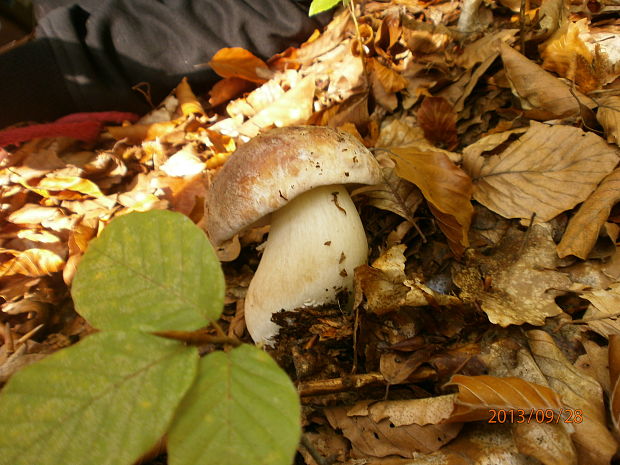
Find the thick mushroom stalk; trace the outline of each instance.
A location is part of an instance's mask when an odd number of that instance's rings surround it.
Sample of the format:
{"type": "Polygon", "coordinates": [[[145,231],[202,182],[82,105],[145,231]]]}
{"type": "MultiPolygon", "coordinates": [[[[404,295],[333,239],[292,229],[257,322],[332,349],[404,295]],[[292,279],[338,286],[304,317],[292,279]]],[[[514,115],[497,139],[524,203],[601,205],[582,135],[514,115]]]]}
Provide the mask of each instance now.
{"type": "Polygon", "coordinates": [[[291,310],[335,302],[337,294],[342,291],[352,291],[354,268],[367,262],[368,246],[362,223],[355,207],[345,188],[339,184],[315,188],[295,198],[282,208],[272,214],[271,228],[261,261],[249,287],[245,303],[245,317],[247,328],[254,341],[268,342],[278,331],[278,326],[271,321],[272,314],[281,310],[291,310]]]}

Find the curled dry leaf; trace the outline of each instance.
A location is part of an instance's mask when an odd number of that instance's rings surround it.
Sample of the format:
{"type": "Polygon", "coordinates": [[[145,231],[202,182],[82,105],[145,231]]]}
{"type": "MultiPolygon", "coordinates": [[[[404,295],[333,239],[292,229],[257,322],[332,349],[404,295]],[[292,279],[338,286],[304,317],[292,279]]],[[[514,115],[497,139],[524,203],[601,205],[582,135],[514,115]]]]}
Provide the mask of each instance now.
{"type": "Polygon", "coordinates": [[[609,371],[611,384],[610,403],[610,412],[616,438],[620,437],[620,334],[614,334],[609,337],[609,371]]]}
{"type": "Polygon", "coordinates": [[[10,276],[18,274],[31,277],[38,277],[48,275],[61,270],[65,264],[65,260],[50,250],[33,248],[24,251],[20,251],[7,249],[0,249],[0,253],[14,256],[0,265],[0,276],[10,276]]]}
{"type": "Polygon", "coordinates": [[[438,293],[427,286],[417,279],[407,279],[404,270],[405,259],[404,252],[406,246],[401,244],[390,248],[372,266],[362,265],[355,269],[355,288],[354,307],[359,306],[363,298],[366,297],[366,308],[373,313],[382,314],[397,310],[403,306],[418,307],[432,304],[442,306],[457,305],[461,303],[459,299],[455,297],[438,293]]]}
{"type": "Polygon", "coordinates": [[[532,121],[528,131],[499,155],[492,156],[475,163],[470,160],[465,166],[475,185],[474,198],[488,208],[507,218],[518,218],[529,219],[535,212],[537,221],[545,222],[585,200],[603,178],[612,171],[618,162],[618,151],[607,144],[598,136],[592,133],[585,133],[577,128],[566,126],[550,126],[532,121]]]}
{"type": "Polygon", "coordinates": [[[472,376],[454,375],[449,383],[457,385],[459,390],[454,409],[450,417],[450,421],[475,421],[491,418],[491,410],[523,410],[529,413],[530,410],[536,410],[549,411],[549,415],[553,419],[552,411],[558,414],[562,405],[559,397],[553,390],[548,387],[529,382],[521,378],[516,377],[472,376]]]}
{"type": "Polygon", "coordinates": [[[598,382],[586,375],[568,361],[548,333],[540,330],[532,330],[527,332],[528,340],[532,353],[538,365],[545,376],[551,388],[558,393],[564,405],[574,412],[581,413],[581,423],[574,417],[572,425],[575,431],[573,438],[579,458],[579,463],[595,465],[608,465],[617,448],[617,443],[607,428],[602,389],[598,382]]]}
{"type": "Polygon", "coordinates": [[[611,96],[603,99],[599,102],[599,107],[596,116],[598,121],[603,127],[605,131],[607,141],[611,143],[615,143],[616,145],[620,145],[620,96],[611,96]]]}
{"type": "Polygon", "coordinates": [[[457,436],[461,428],[461,424],[440,424],[428,422],[439,420],[449,413],[452,401],[448,396],[438,398],[413,400],[402,402],[380,402],[373,405],[363,402],[350,408],[337,407],[327,409],[325,413],[331,426],[342,430],[345,437],[352,442],[354,456],[384,457],[394,455],[408,458],[417,456],[417,452],[430,453],[437,450],[457,436]],[[419,425],[416,421],[424,422],[419,425]]]}
{"type": "Polygon", "coordinates": [[[160,168],[163,172],[169,176],[176,177],[191,176],[201,173],[205,168],[205,164],[198,156],[192,144],[188,144],[171,156],[160,168]]]}
{"type": "Polygon", "coordinates": [[[273,103],[269,106],[260,111],[240,126],[239,132],[244,135],[249,137],[253,137],[257,135],[259,131],[273,125],[277,127],[303,123],[309,119],[313,112],[313,102],[315,91],[315,83],[314,76],[310,75],[303,79],[293,88],[287,91],[273,103]]]}
{"type": "Polygon", "coordinates": [[[580,37],[580,33],[587,31],[586,18],[576,22],[567,21],[546,42],[541,45],[541,56],[543,60],[542,67],[574,82],[582,92],[587,93],[598,88],[599,84],[592,65],[593,55],[580,37]]]}
{"type": "Polygon", "coordinates": [[[460,297],[467,302],[478,302],[492,323],[505,327],[513,324],[520,325],[526,323],[543,326],[546,318],[562,313],[554,298],[561,294],[563,289],[568,289],[572,283],[566,275],[553,269],[559,264],[549,226],[534,224],[528,234],[513,227],[507,233],[494,250],[485,253],[473,252],[469,255],[465,266],[455,266],[454,283],[461,288],[460,297]]]}
{"type": "Polygon", "coordinates": [[[607,289],[596,289],[582,293],[581,297],[589,301],[590,305],[584,315],[584,320],[587,322],[588,328],[607,338],[614,334],[620,334],[620,320],[617,319],[620,317],[620,283],[614,283],[607,289]]]}
{"type": "MultiPolygon", "coordinates": [[[[390,155],[396,164],[396,174],[416,185],[421,191],[427,201],[437,210],[454,218],[459,227],[458,236],[449,230],[444,231],[448,238],[465,247],[469,246],[468,239],[468,232],[473,212],[473,207],[470,201],[472,193],[472,185],[471,180],[467,174],[453,163],[446,155],[440,152],[423,151],[408,147],[391,147],[389,151],[390,155]]],[[[445,223],[440,221],[440,227],[445,223]]]]}
{"type": "Polygon", "coordinates": [[[262,60],[250,52],[242,48],[236,47],[230,48],[222,48],[213,56],[209,64],[214,71],[219,75],[225,78],[231,78],[235,77],[260,84],[266,82],[269,74],[269,70],[267,64],[262,60]]]}
{"type": "Polygon", "coordinates": [[[184,77],[175,90],[175,94],[178,100],[178,104],[181,110],[181,112],[184,116],[197,115],[205,115],[204,109],[193,92],[188,82],[186,77],[184,77]]]}
{"type": "Polygon", "coordinates": [[[559,257],[565,257],[569,255],[574,255],[585,260],[596,243],[601,229],[609,217],[612,208],[620,199],[620,169],[616,169],[604,179],[596,189],[585,201],[569,222],[561,241],[557,247],[559,257]]]}
{"type": "Polygon", "coordinates": [[[452,151],[458,145],[458,141],[456,125],[457,116],[452,106],[448,101],[441,97],[425,97],[416,115],[419,124],[424,132],[425,138],[438,147],[445,148],[452,151]]]}
{"type": "Polygon", "coordinates": [[[421,192],[415,185],[395,174],[395,162],[384,152],[380,152],[375,156],[381,167],[384,182],[378,185],[361,187],[354,191],[352,195],[362,194],[366,197],[369,204],[377,208],[393,212],[412,223],[414,223],[414,216],[417,209],[423,199],[421,192]]]}
{"type": "Polygon", "coordinates": [[[534,109],[543,112],[542,119],[561,118],[580,114],[580,103],[589,108],[593,108],[597,105],[590,99],[577,91],[573,94],[568,86],[558,79],[506,44],[502,43],[501,48],[501,54],[507,76],[515,93],[521,100],[522,107],[527,110],[534,109]]]}
{"type": "Polygon", "coordinates": [[[370,79],[372,86],[373,94],[378,103],[391,111],[395,110],[398,104],[398,101],[395,94],[407,86],[407,80],[395,71],[383,65],[376,58],[370,58],[367,63],[370,74],[370,79]]]}

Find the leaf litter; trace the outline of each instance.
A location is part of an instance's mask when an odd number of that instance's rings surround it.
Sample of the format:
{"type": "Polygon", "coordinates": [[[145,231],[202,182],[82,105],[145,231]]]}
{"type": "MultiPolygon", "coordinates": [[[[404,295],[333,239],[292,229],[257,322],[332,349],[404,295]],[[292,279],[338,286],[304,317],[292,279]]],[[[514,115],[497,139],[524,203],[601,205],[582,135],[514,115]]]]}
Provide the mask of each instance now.
{"type": "MultiPolygon", "coordinates": [[[[194,95],[186,79],[150,114],[115,125],[121,115],[77,116],[1,137],[0,165],[0,382],[4,383],[15,371],[94,332],[74,311],[68,290],[83,252],[112,218],[134,211],[165,209],[178,211],[203,226],[206,196],[212,177],[240,145],[269,128],[301,124],[325,125],[348,131],[372,149],[382,168],[384,183],[353,190],[370,243],[370,264],[356,269],[353,309],[345,303],[274,315],[282,328],[271,354],[297,384],[304,405],[303,422],[307,441],[299,449],[301,462],[314,465],[317,454],[343,464],[529,463],[594,465],[611,463],[618,447],[620,415],[619,285],[617,168],[620,152],[620,27],[613,2],[563,3],[405,1],[355,2],[356,22],[348,9],[340,9],[324,31],[316,31],[305,43],[264,61],[239,47],[220,50],[209,64],[222,78],[207,95],[194,95]]],[[[227,280],[226,309],[219,325],[226,331],[249,342],[243,319],[243,300],[268,229],[264,225],[245,232],[218,250],[227,280]]]]}

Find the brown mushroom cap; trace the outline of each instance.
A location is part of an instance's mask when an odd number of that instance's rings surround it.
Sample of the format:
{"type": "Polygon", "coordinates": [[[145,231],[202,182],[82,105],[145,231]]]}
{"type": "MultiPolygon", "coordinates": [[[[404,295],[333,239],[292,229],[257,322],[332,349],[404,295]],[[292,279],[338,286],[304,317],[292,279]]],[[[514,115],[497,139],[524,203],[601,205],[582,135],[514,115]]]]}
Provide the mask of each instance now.
{"type": "Polygon", "coordinates": [[[383,178],[377,161],[364,145],[350,134],[333,128],[314,126],[276,128],[258,136],[243,145],[234,153],[216,176],[207,196],[206,228],[212,241],[217,245],[221,244],[265,216],[281,208],[294,198],[316,187],[335,184],[379,184],[383,178]]]}

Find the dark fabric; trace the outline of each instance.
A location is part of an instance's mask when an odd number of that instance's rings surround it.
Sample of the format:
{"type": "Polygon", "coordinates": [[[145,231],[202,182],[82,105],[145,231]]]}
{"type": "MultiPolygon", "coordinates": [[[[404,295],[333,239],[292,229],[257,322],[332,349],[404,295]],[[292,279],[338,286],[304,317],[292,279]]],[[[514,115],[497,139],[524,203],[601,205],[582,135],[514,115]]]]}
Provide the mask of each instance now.
{"type": "Polygon", "coordinates": [[[188,76],[193,89],[201,93],[219,79],[206,64],[219,48],[239,46],[247,49],[264,59],[306,39],[314,29],[322,27],[327,21],[327,17],[307,18],[307,4],[290,0],[91,0],[70,3],[53,0],[65,5],[45,11],[45,1],[38,1],[34,9],[46,13],[39,21],[35,41],[0,56],[0,127],[25,119],[47,120],[74,111],[122,110],[143,113],[149,110],[142,96],[130,88],[141,81],[150,83],[153,102],[157,103],[175,87],[183,76],[188,76]]]}

